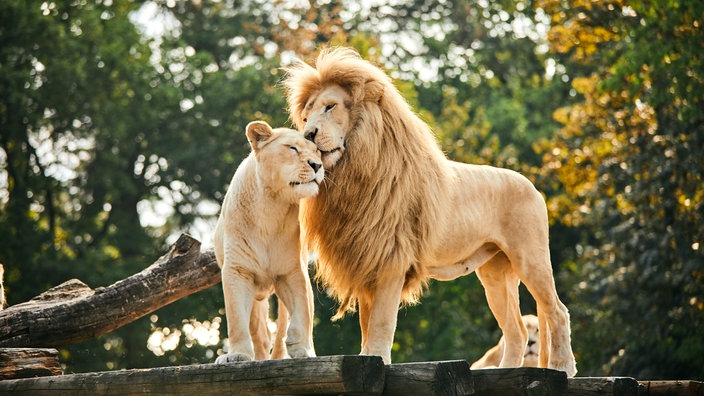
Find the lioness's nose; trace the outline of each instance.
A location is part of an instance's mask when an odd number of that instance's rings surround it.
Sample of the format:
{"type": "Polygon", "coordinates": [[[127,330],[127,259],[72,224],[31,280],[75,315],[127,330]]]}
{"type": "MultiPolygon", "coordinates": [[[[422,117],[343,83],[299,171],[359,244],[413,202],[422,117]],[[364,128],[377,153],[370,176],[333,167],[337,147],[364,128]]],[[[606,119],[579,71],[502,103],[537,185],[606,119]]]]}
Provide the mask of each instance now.
{"type": "Polygon", "coordinates": [[[322,164],[312,161],[308,161],[308,163],[312,169],[313,169],[316,174],[318,171],[322,166],[322,164]]]}
{"type": "Polygon", "coordinates": [[[314,128],[314,129],[309,130],[304,133],[304,138],[312,142],[316,141],[315,140],[315,138],[318,132],[318,128],[314,128]]]}

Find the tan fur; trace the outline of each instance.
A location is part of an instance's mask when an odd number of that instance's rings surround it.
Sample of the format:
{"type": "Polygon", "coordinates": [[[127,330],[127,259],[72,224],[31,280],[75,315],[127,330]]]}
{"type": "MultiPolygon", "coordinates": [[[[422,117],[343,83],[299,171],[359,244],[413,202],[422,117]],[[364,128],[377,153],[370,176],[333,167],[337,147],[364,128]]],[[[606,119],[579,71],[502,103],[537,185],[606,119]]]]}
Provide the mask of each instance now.
{"type": "Polygon", "coordinates": [[[257,121],[249,124],[246,130],[252,152],[239,166],[226,193],[214,236],[215,254],[222,271],[222,280],[228,326],[229,354],[218,357],[217,363],[257,359],[269,359],[271,340],[267,325],[269,297],[274,291],[280,300],[277,336],[271,356],[275,359],[284,357],[288,354],[292,357],[304,357],[315,356],[312,337],[313,317],[313,294],[307,271],[307,261],[301,257],[298,215],[300,199],[316,195],[324,175],[320,154],[315,145],[304,139],[297,131],[281,128],[273,130],[266,122],[257,121]],[[286,347],[282,340],[286,334],[286,347]],[[289,311],[292,316],[288,326],[289,311]]]}
{"type": "MultiPolygon", "coordinates": [[[[527,331],[528,339],[523,357],[522,367],[539,367],[539,350],[540,346],[539,331],[539,322],[537,316],[533,315],[522,315],[522,321],[527,331]]],[[[492,368],[500,367],[499,366],[504,353],[504,347],[505,341],[503,335],[497,344],[486,352],[483,356],[471,365],[471,369],[492,368]]]]}
{"type": "Polygon", "coordinates": [[[527,179],[512,170],[450,162],[440,150],[429,127],[417,117],[386,74],[349,49],[337,48],[322,51],[313,67],[301,62],[288,67],[284,82],[291,117],[297,128],[323,152],[323,161],[328,176],[317,197],[302,201],[300,219],[306,245],[318,253],[317,274],[341,303],[340,313],[359,305],[363,354],[379,355],[389,364],[399,302],[415,302],[429,278],[452,279],[476,271],[485,288],[489,304],[506,338],[506,349],[500,367],[515,367],[521,364],[527,337],[518,306],[518,284],[521,279],[537,301],[542,341],[541,366],[563,370],[573,376],[576,371],[570,340],[569,314],[556,294],[548,248],[548,220],[544,199],[527,179]]]}

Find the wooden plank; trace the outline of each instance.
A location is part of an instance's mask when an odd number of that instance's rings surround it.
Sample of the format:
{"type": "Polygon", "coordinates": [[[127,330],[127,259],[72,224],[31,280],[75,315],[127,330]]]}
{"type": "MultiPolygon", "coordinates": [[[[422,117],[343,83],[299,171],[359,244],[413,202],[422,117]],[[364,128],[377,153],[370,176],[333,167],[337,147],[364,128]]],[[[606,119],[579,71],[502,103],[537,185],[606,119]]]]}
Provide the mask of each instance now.
{"type": "Polygon", "coordinates": [[[0,380],[8,379],[27,378],[45,376],[60,375],[63,373],[58,360],[58,352],[56,349],[42,348],[0,348],[0,380]]]}
{"type": "Polygon", "coordinates": [[[224,364],[208,364],[147,369],[138,369],[66,375],[49,377],[0,381],[0,395],[11,392],[15,395],[123,395],[163,394],[191,396],[234,394],[240,395],[273,394],[324,394],[379,395],[383,390],[385,366],[379,356],[347,356],[341,355],[310,358],[243,362],[224,364]]]}
{"type": "Polygon", "coordinates": [[[563,395],[567,393],[567,377],[565,372],[541,368],[537,368],[522,367],[520,368],[507,368],[471,370],[474,383],[475,395],[504,395],[508,396],[513,395],[563,395]]]}
{"type": "Polygon", "coordinates": [[[402,396],[409,395],[470,395],[474,393],[473,383],[468,363],[464,360],[424,362],[413,363],[386,365],[386,378],[383,395],[391,396],[396,395],[402,396]]]}
{"type": "Polygon", "coordinates": [[[641,386],[639,393],[639,395],[648,396],[704,396],[704,382],[699,381],[679,380],[660,380],[656,381],[639,381],[641,386]]]}
{"type": "Polygon", "coordinates": [[[568,389],[567,394],[571,396],[595,396],[599,395],[612,396],[637,396],[639,386],[638,381],[633,378],[627,377],[579,377],[568,379],[568,389]]]}
{"type": "Polygon", "coordinates": [[[170,251],[144,270],[112,285],[93,290],[78,280],[72,280],[56,287],[27,302],[9,307],[0,312],[0,347],[58,347],[78,343],[109,332],[174,301],[220,282],[221,274],[212,251],[200,252],[200,242],[183,233],[170,251]]]}

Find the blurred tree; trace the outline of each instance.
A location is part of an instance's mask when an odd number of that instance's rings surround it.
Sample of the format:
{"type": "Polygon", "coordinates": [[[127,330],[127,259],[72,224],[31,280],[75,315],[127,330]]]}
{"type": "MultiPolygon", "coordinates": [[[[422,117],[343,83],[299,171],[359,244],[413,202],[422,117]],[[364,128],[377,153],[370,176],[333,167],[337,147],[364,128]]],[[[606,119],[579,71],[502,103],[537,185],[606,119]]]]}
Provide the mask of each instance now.
{"type": "Polygon", "coordinates": [[[586,374],[630,375],[645,378],[703,378],[704,348],[702,326],[704,322],[704,256],[702,252],[704,209],[704,162],[701,151],[704,134],[704,30],[704,3],[630,2],[540,1],[540,5],[551,15],[553,25],[548,36],[553,49],[592,69],[592,74],[573,79],[573,87],[581,96],[582,102],[556,111],[555,118],[564,125],[545,157],[545,172],[563,185],[564,193],[550,198],[551,209],[567,224],[584,227],[590,231],[577,247],[581,254],[573,270],[581,280],[573,292],[574,311],[578,329],[575,339],[586,374]]]}
{"type": "MultiPolygon", "coordinates": [[[[2,177],[5,181],[0,198],[0,260],[5,264],[9,303],[18,303],[74,276],[96,287],[127,277],[150,263],[165,251],[167,238],[191,226],[194,218],[220,197],[237,164],[248,151],[243,129],[247,122],[271,113],[279,124],[286,120],[283,103],[276,89],[275,62],[228,58],[205,51],[197,52],[171,35],[150,40],[140,35],[129,18],[140,11],[141,2],[121,1],[81,3],[65,1],[9,1],[0,3],[0,53],[2,102],[0,106],[2,177]],[[175,206],[175,215],[165,224],[142,224],[154,207],[164,202],[175,206]],[[158,40],[166,42],[157,48],[158,40]]],[[[190,316],[209,321],[222,305],[221,291],[214,288],[169,307],[105,337],[61,351],[69,371],[148,366],[160,362],[146,347],[151,328],[173,325],[181,327],[190,316]]]]}
{"type": "MultiPolygon", "coordinates": [[[[0,53],[2,101],[0,112],[2,131],[3,171],[7,181],[0,204],[0,258],[7,266],[8,300],[14,303],[23,301],[54,285],[73,277],[81,278],[96,286],[109,283],[137,271],[144,265],[145,254],[152,255],[157,245],[140,225],[136,205],[146,195],[145,176],[134,171],[138,156],[147,146],[143,139],[145,130],[159,123],[162,115],[150,107],[150,98],[164,95],[147,84],[154,75],[148,61],[150,50],[141,43],[126,15],[136,7],[128,2],[117,2],[110,6],[100,3],[74,5],[69,2],[9,1],[1,3],[0,53]]],[[[66,350],[65,354],[70,362],[72,356],[66,350]]]]}

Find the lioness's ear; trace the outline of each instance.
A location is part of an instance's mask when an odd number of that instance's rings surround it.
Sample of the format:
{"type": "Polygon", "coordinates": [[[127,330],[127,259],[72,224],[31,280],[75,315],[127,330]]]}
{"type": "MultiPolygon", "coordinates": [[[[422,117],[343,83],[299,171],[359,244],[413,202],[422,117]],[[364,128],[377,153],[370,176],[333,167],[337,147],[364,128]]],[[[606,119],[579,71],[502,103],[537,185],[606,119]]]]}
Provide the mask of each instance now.
{"type": "Polygon", "coordinates": [[[263,143],[267,141],[273,134],[273,131],[269,124],[264,121],[253,121],[248,124],[246,128],[246,135],[249,143],[255,153],[261,148],[263,143]]]}
{"type": "Polygon", "coordinates": [[[382,82],[375,80],[370,80],[365,83],[365,94],[364,99],[367,101],[379,102],[384,92],[384,86],[382,82]]]}

